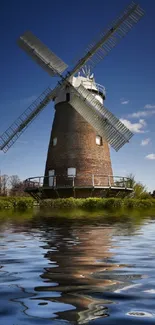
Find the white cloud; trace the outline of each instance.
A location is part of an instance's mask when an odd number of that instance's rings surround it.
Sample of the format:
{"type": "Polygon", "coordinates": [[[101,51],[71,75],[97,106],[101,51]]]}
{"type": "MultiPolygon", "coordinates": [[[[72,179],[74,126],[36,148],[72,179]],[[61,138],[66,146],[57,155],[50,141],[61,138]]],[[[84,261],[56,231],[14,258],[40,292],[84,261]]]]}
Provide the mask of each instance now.
{"type": "Polygon", "coordinates": [[[148,155],[144,158],[151,160],[155,160],[155,154],[153,153],[148,155]]]}
{"type": "Polygon", "coordinates": [[[147,104],[146,104],[144,108],[149,109],[155,109],[155,105],[147,104]]]}
{"type": "Polygon", "coordinates": [[[141,111],[135,112],[133,113],[128,115],[128,117],[133,118],[137,118],[151,116],[155,114],[155,110],[151,111],[141,111]]]}
{"type": "Polygon", "coordinates": [[[127,100],[121,99],[121,104],[123,104],[124,105],[129,103],[129,100],[127,100]]]}
{"type": "Polygon", "coordinates": [[[143,139],[141,142],[141,145],[144,146],[148,145],[150,141],[150,138],[145,138],[147,139],[143,139]]]}
{"type": "Polygon", "coordinates": [[[145,128],[147,124],[146,123],[144,119],[140,119],[138,123],[133,123],[130,121],[126,119],[120,119],[120,120],[128,129],[134,133],[143,133],[147,132],[143,130],[144,126],[145,128]]]}

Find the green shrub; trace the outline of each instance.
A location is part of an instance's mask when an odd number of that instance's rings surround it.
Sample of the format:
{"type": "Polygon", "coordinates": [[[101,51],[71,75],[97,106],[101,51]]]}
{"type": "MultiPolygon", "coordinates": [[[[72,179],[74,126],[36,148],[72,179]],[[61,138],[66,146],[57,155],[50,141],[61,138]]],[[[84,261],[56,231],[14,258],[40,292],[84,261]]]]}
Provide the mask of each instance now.
{"type": "Polygon", "coordinates": [[[47,199],[40,202],[40,206],[43,208],[45,207],[49,208],[58,209],[74,209],[76,208],[90,210],[118,210],[123,208],[127,209],[142,208],[148,208],[155,207],[155,200],[148,198],[150,199],[143,199],[127,198],[123,199],[119,198],[92,198],[80,199],[68,198],[64,199],[47,199]]]}
{"type": "Polygon", "coordinates": [[[0,210],[5,209],[7,207],[9,206],[7,205],[6,205],[5,201],[1,200],[0,201],[0,210]]]}
{"type": "Polygon", "coordinates": [[[107,199],[104,199],[105,203],[104,201],[104,205],[103,207],[107,209],[121,208],[123,205],[123,199],[111,198],[107,199]]]}
{"type": "Polygon", "coordinates": [[[151,198],[151,196],[148,191],[146,186],[140,182],[136,182],[135,180],[135,176],[133,174],[127,175],[128,181],[126,181],[130,184],[126,185],[133,188],[133,192],[131,193],[131,197],[137,199],[147,199],[151,198]]]}
{"type": "MultiPolygon", "coordinates": [[[[77,199],[73,198],[68,198],[48,199],[40,201],[40,208],[48,208],[49,210],[54,209],[69,209],[98,210],[107,210],[118,211],[123,208],[126,209],[136,209],[136,208],[140,209],[151,208],[155,207],[155,199],[151,198],[144,195],[142,198],[85,198],[87,199],[81,198],[77,199]]],[[[34,202],[33,198],[28,197],[24,198],[16,197],[0,197],[0,210],[7,208],[12,209],[26,209],[33,208],[34,202]]]]}
{"type": "Polygon", "coordinates": [[[83,208],[89,209],[93,209],[98,207],[97,206],[99,202],[100,199],[98,198],[88,198],[84,199],[78,199],[81,200],[77,203],[79,203],[78,205],[83,208]]]}
{"type": "Polygon", "coordinates": [[[0,197],[0,209],[11,208],[9,209],[14,208],[25,209],[32,208],[34,203],[34,200],[31,198],[27,197],[23,198],[22,196],[22,198],[18,197],[0,197]]]}
{"type": "Polygon", "coordinates": [[[74,198],[64,198],[60,199],[46,199],[40,202],[40,206],[43,207],[61,208],[73,208],[77,206],[76,201],[74,198]]]}
{"type": "Polygon", "coordinates": [[[33,206],[33,202],[34,201],[30,200],[21,199],[16,202],[16,206],[14,206],[18,209],[22,209],[25,210],[26,209],[34,207],[33,206]]]}
{"type": "Polygon", "coordinates": [[[155,207],[155,200],[151,199],[147,199],[148,198],[144,199],[125,199],[124,202],[124,206],[127,208],[148,208],[155,207]]]}

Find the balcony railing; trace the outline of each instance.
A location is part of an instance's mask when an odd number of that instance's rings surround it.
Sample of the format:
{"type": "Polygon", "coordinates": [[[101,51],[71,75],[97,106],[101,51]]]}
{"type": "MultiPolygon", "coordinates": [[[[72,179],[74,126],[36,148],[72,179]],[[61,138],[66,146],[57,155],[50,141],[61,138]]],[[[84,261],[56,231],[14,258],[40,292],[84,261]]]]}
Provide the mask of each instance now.
{"type": "Polygon", "coordinates": [[[77,188],[75,187],[82,188],[90,187],[95,188],[117,188],[132,189],[132,181],[130,178],[118,176],[109,175],[109,176],[105,175],[91,174],[79,174],[76,176],[57,175],[55,176],[41,176],[29,178],[25,180],[25,188],[33,188],[35,189],[43,187],[44,188],[68,188],[66,187],[73,188],[77,188]]]}
{"type": "Polygon", "coordinates": [[[87,88],[88,88],[88,84],[89,86],[89,91],[92,90],[92,91],[95,90],[99,93],[104,94],[102,95],[106,96],[106,91],[105,87],[95,82],[96,83],[90,82],[86,80],[87,81],[82,81],[82,85],[87,88]],[[96,89],[94,88],[95,86],[96,88],[96,89]]]}

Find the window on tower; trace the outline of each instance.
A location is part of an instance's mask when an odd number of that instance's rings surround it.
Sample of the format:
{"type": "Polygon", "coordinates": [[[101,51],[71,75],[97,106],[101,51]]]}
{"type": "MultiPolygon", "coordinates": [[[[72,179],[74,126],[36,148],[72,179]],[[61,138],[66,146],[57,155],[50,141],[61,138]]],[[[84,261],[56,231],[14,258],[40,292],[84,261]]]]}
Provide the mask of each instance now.
{"type": "Polygon", "coordinates": [[[76,175],[76,168],[70,167],[72,168],[68,168],[67,173],[68,177],[75,177],[76,175]]]}
{"type": "Polygon", "coordinates": [[[66,101],[69,102],[70,100],[70,93],[66,93],[66,101]]]}
{"type": "Polygon", "coordinates": [[[48,171],[49,181],[49,187],[53,187],[54,185],[54,180],[55,170],[53,169],[48,171]]]}
{"type": "Polygon", "coordinates": [[[54,138],[53,139],[52,143],[54,147],[55,146],[57,145],[57,138],[56,137],[54,138]]]}
{"type": "Polygon", "coordinates": [[[101,137],[97,135],[96,138],[96,144],[100,146],[102,145],[102,138],[101,137]]]}

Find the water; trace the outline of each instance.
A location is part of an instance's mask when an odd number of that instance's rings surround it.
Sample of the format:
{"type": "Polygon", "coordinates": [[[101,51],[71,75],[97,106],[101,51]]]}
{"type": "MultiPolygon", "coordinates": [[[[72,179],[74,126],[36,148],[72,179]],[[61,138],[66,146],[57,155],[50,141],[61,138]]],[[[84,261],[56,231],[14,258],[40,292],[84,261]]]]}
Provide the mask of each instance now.
{"type": "Polygon", "coordinates": [[[94,325],[105,324],[155,324],[155,221],[154,217],[136,219],[128,217],[124,220],[120,218],[112,218],[96,217],[77,220],[69,220],[60,218],[38,217],[26,216],[21,214],[17,217],[0,218],[0,324],[11,325],[29,325],[90,324],[94,325]]]}

